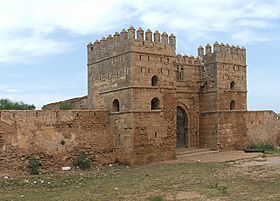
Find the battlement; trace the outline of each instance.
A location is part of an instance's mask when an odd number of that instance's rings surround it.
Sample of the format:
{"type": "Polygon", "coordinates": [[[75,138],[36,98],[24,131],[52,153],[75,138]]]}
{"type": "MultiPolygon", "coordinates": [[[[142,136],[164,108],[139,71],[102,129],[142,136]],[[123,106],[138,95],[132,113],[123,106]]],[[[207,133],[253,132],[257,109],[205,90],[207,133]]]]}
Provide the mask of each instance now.
{"type": "Polygon", "coordinates": [[[238,64],[242,65],[246,65],[246,50],[243,46],[241,49],[238,45],[236,46],[231,46],[228,44],[225,45],[222,43],[215,42],[212,47],[209,43],[208,43],[204,49],[201,45],[198,49],[198,57],[202,58],[207,62],[229,62],[238,64]]]}
{"type": "Polygon", "coordinates": [[[161,35],[158,31],[152,32],[149,28],[145,33],[141,27],[139,27],[136,32],[135,27],[131,26],[128,30],[123,29],[120,33],[116,32],[113,36],[109,35],[107,38],[103,37],[100,41],[96,40],[94,43],[90,42],[87,46],[88,50],[88,62],[90,63],[97,62],[101,60],[131,51],[140,52],[144,52],[152,54],[160,53],[163,54],[175,56],[176,44],[176,37],[172,32],[169,37],[165,31],[161,35]]]}
{"type": "Polygon", "coordinates": [[[189,55],[184,55],[182,56],[181,54],[177,54],[176,56],[176,60],[177,64],[181,64],[196,65],[201,65],[202,63],[202,59],[199,57],[194,57],[193,55],[187,56],[189,55]]]}

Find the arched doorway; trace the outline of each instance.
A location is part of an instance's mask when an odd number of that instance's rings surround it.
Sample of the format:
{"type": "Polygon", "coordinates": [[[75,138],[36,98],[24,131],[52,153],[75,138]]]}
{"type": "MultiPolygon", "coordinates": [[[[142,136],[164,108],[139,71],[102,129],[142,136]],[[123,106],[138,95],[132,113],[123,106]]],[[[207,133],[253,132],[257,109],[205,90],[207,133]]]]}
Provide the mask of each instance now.
{"type": "Polygon", "coordinates": [[[188,142],[187,143],[188,137],[188,122],[187,115],[184,109],[183,108],[178,106],[177,109],[177,129],[176,144],[176,148],[183,148],[187,146],[188,142]]]}

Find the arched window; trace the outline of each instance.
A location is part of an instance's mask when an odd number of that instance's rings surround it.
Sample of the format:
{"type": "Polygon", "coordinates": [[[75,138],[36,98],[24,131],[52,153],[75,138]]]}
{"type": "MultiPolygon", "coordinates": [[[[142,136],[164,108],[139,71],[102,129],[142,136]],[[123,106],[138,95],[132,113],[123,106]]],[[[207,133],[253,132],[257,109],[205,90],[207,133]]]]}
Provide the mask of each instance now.
{"type": "Polygon", "coordinates": [[[152,81],[152,86],[157,86],[158,84],[158,76],[154,75],[152,78],[151,83],[152,81]]]}
{"type": "Polygon", "coordinates": [[[179,76],[180,80],[184,80],[184,68],[181,67],[180,75],[179,76]]]}
{"type": "Polygon", "coordinates": [[[114,99],[112,105],[112,112],[119,112],[120,110],[120,104],[118,99],[114,99]]]}
{"type": "Polygon", "coordinates": [[[161,109],[159,107],[160,103],[159,99],[155,97],[155,98],[152,99],[151,104],[151,109],[154,110],[161,109]]]}
{"type": "Polygon", "coordinates": [[[233,100],[231,100],[230,105],[230,110],[235,110],[236,108],[236,102],[233,100]]]}
{"type": "Polygon", "coordinates": [[[233,90],[234,90],[235,86],[235,82],[233,81],[231,82],[230,83],[230,89],[233,90]]]}

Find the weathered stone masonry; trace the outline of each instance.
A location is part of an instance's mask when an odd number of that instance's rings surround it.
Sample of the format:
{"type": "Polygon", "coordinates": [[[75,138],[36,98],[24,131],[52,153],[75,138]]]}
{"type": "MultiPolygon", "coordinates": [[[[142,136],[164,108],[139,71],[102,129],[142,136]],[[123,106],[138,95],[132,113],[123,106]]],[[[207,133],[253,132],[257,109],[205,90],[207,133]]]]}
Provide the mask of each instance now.
{"type": "Polygon", "coordinates": [[[160,34],[157,30],[153,33],[148,29],[145,33],[140,27],[137,31],[132,27],[93,43],[89,43],[87,47],[88,59],[88,95],[83,97],[50,104],[43,107],[43,111],[20,112],[12,111],[1,111],[0,132],[0,162],[7,167],[25,169],[28,158],[32,155],[39,157],[46,169],[72,163],[74,155],[84,150],[94,162],[101,163],[110,163],[117,162],[131,164],[141,164],[156,161],[162,161],[175,158],[175,148],[212,148],[224,150],[231,149],[241,149],[252,143],[268,143],[279,146],[280,126],[279,117],[271,111],[247,112],[247,79],[246,50],[237,46],[231,46],[216,42],[213,46],[207,44],[205,48],[198,47],[198,57],[176,54],[176,35],[164,32],[160,34]],[[70,103],[77,110],[69,111],[57,111],[62,103],[70,103]],[[65,140],[65,145],[60,144],[61,140],[65,140]]]}
{"type": "Polygon", "coordinates": [[[2,168],[13,170],[19,170],[26,171],[30,157],[37,157],[42,164],[42,170],[56,169],[66,165],[72,165],[73,161],[80,152],[85,152],[93,162],[104,164],[115,162],[115,148],[114,139],[110,131],[109,116],[107,111],[2,111],[0,114],[0,126],[1,140],[5,143],[1,145],[0,160],[2,168]]]}

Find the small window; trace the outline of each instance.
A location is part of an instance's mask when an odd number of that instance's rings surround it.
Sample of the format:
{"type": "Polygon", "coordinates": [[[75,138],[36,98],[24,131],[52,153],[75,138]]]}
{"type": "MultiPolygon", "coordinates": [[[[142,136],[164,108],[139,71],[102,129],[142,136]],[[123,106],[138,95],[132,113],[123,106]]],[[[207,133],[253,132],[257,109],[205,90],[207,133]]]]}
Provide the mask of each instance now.
{"type": "Polygon", "coordinates": [[[154,75],[152,78],[151,83],[152,81],[152,86],[157,86],[158,84],[158,76],[154,75]]]}
{"type": "Polygon", "coordinates": [[[231,82],[230,83],[230,89],[233,90],[235,89],[235,82],[233,81],[231,82]]]}
{"type": "Polygon", "coordinates": [[[234,100],[231,100],[230,105],[230,110],[235,110],[236,108],[236,104],[234,100]]]}
{"type": "Polygon", "coordinates": [[[181,68],[180,75],[179,76],[180,80],[184,80],[184,68],[181,68]]]}
{"type": "Polygon", "coordinates": [[[120,111],[120,107],[119,100],[118,99],[114,99],[112,105],[112,112],[119,112],[120,111]]]}
{"type": "Polygon", "coordinates": [[[157,99],[156,97],[152,99],[151,104],[151,109],[154,110],[160,109],[159,106],[159,102],[160,104],[158,97],[157,99]]]}

